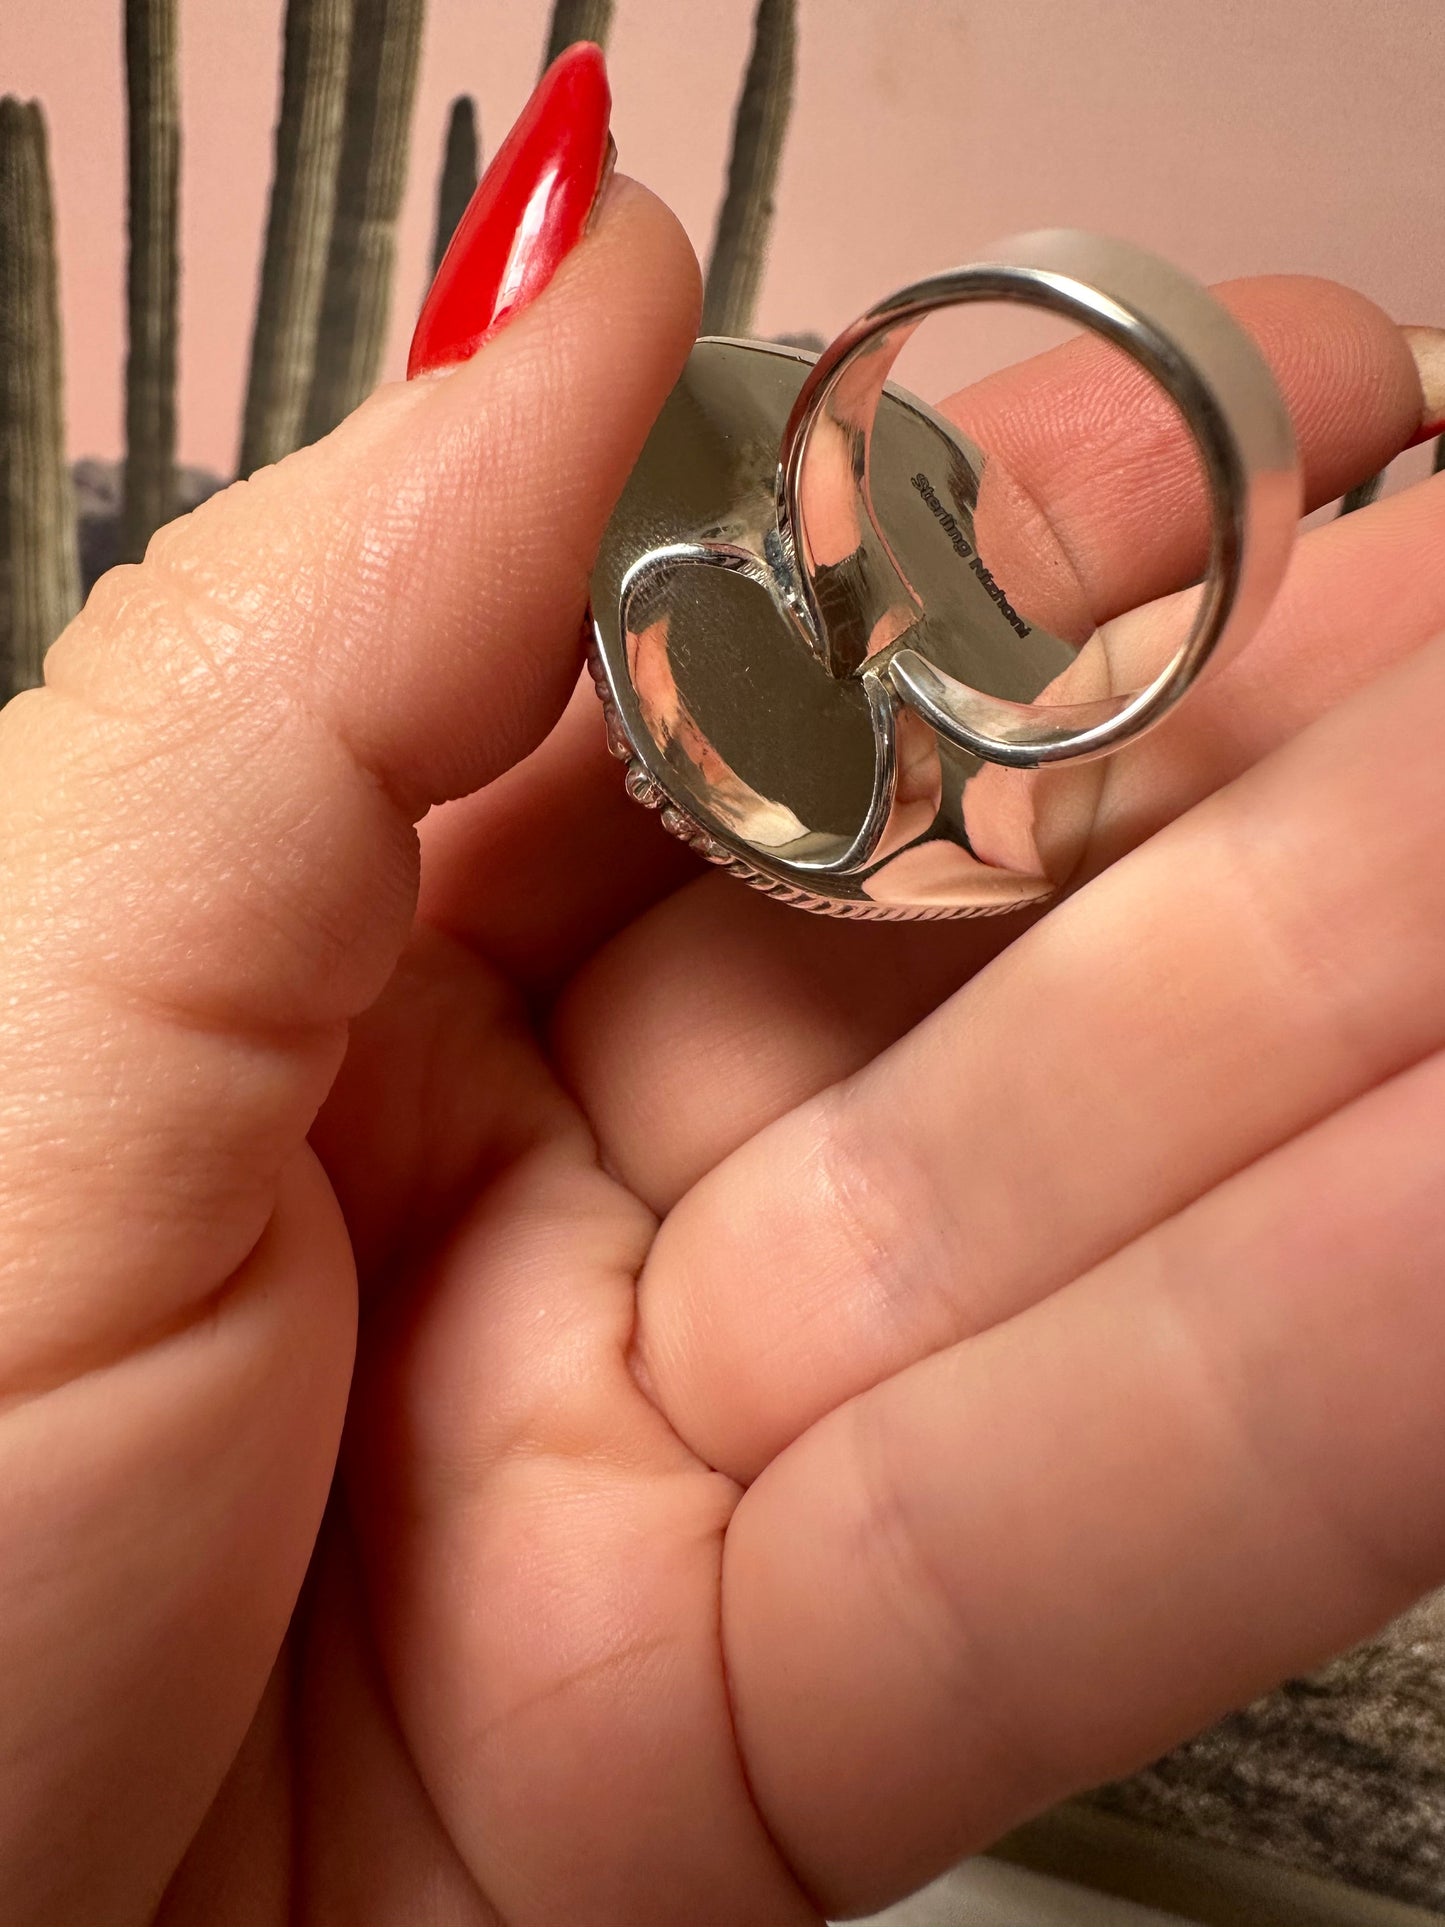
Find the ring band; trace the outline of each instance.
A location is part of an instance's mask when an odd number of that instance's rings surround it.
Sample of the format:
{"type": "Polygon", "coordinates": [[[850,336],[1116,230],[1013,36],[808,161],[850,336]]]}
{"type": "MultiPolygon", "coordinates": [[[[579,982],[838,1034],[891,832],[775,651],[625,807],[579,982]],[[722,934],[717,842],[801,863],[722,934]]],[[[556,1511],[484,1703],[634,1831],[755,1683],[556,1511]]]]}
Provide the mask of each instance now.
{"type": "Polygon", "coordinates": [[[1211,509],[1210,558],[1202,596],[1189,633],[1165,667],[1145,686],[1086,704],[1015,704],[970,688],[906,645],[893,654],[886,673],[897,695],[949,741],[992,762],[1024,767],[1103,756],[1158,722],[1211,662],[1223,662],[1253,632],[1282,579],[1300,512],[1300,488],[1292,427],[1268,368],[1248,334],[1198,284],[1162,260],[1128,244],[1067,230],[1049,230],[1004,242],[998,258],[934,275],[891,295],[842,332],[819,357],[803,384],[781,440],[778,476],[778,525],[791,544],[811,622],[822,639],[839,614],[819,606],[810,524],[831,519],[840,476],[858,491],[875,537],[903,577],[873,510],[869,461],[875,412],[894,361],[921,322],[936,311],[981,301],[1011,301],[1062,316],[1116,344],[1151,375],[1178,406],[1200,455],[1211,509]],[[848,460],[809,461],[824,423],[842,440],[848,460]]]}
{"type": "Polygon", "coordinates": [[[878,304],[817,357],[777,344],[705,338],[696,344],[610,517],[591,580],[591,660],[614,752],[628,763],[627,790],[709,860],[794,905],[850,918],[919,918],[985,914],[1045,900],[1086,861],[1103,782],[1098,760],[1157,723],[1203,671],[1231,655],[1258,625],[1283,574],[1299,518],[1300,489],[1290,422],[1266,365],[1236,321],[1188,277],[1127,244],[1056,230],[1003,244],[994,258],[925,279],[878,304]],[[1124,628],[1099,626],[1085,586],[1046,514],[967,433],[888,380],[903,343],[934,312],[985,300],[1026,305],[1066,318],[1121,348],[1175,403],[1198,452],[1210,513],[1208,566],[1194,601],[1124,628]]]}

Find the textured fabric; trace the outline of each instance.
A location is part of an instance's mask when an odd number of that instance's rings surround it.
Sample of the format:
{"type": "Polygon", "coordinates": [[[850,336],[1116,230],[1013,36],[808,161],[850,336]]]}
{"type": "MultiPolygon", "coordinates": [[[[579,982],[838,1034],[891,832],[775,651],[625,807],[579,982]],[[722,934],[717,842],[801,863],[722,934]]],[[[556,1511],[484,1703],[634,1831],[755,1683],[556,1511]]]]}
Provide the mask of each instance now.
{"type": "Polygon", "coordinates": [[[1135,1778],[1092,1795],[1093,1804],[1158,1828],[1232,1849],[1445,1913],[1445,1595],[1439,1595],[1378,1637],[1306,1680],[1294,1681],[1228,1718],[1135,1778]]]}

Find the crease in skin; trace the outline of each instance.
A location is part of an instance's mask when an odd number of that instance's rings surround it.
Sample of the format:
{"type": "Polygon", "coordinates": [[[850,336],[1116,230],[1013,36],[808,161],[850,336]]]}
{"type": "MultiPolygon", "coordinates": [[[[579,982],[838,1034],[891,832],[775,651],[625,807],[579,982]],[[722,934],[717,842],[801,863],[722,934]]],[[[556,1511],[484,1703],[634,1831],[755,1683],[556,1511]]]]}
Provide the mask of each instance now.
{"type": "MultiPolygon", "coordinates": [[[[113,1085],[116,1054],[141,1042],[178,1036],[174,1017],[107,989],[94,1002],[88,1025],[77,1031],[77,990],[68,987],[57,1008],[67,1021],[65,1049],[84,1054],[91,1068],[90,1086],[73,1092],[71,1104],[47,1124],[44,1081],[37,1085],[38,1099],[8,1117],[0,1104],[0,1135],[22,1140],[10,1156],[7,1207],[10,1234],[0,1245],[0,1315],[0,1334],[9,1357],[0,1367],[0,1399],[10,1402],[36,1397],[166,1342],[216,1315],[235,1282],[266,1242],[295,1150],[289,1149],[293,1125],[303,1137],[308,1120],[300,1107],[319,1104],[347,1047],[345,1022],[269,1037],[193,1024],[184,1032],[223,1053],[257,1120],[281,1106],[270,1131],[270,1151],[237,1168],[227,1156],[198,1164],[180,1125],[161,1128],[113,1085]],[[61,1272],[37,1270],[34,1239],[77,1220],[67,1195],[88,1179],[115,1222],[110,1250],[87,1257],[67,1247],[61,1272]],[[103,1280],[110,1285],[81,1337],[67,1337],[45,1306],[100,1289],[103,1280]],[[121,1188],[123,1175],[139,1165],[170,1183],[188,1160],[201,1183],[155,1197],[121,1188]],[[92,1163],[107,1131],[126,1127],[133,1125],[128,1164],[112,1155],[97,1173],[92,1163]],[[116,1039],[121,1012],[135,1012],[137,1035],[116,1039]]],[[[26,1087],[44,1077],[44,1060],[32,1063],[26,1087]]],[[[183,1076],[185,1062],[168,1074],[183,1076]]]]}
{"type": "MultiPolygon", "coordinates": [[[[79,671],[67,687],[71,656],[60,641],[47,657],[47,687],[84,702],[96,713],[152,725],[156,712],[171,718],[196,706],[196,735],[179,743],[169,735],[155,748],[158,758],[194,741],[221,734],[254,717],[258,706],[250,699],[238,710],[231,707],[238,689],[256,696],[255,665],[248,655],[266,644],[274,624],[255,611],[240,615],[229,612],[214,582],[203,582],[177,563],[171,548],[195,532],[176,530],[166,545],[151,544],[144,562],[113,572],[131,579],[111,586],[116,597],[152,588],[159,609],[181,617],[167,629],[163,657],[169,666],[176,639],[184,637],[206,679],[198,686],[193,675],[181,675],[179,705],[174,686],[156,687],[146,678],[132,678],[127,686],[136,695],[155,695],[154,703],[102,706],[79,671]],[[230,632],[229,660],[207,645],[209,639],[230,632]],[[209,692],[217,712],[207,719],[209,692]]],[[[433,804],[420,782],[410,785],[353,741],[339,713],[318,697],[309,677],[288,673],[269,679],[260,689],[266,708],[282,711],[276,727],[284,727],[286,714],[301,717],[340,747],[354,768],[413,827],[433,804]]],[[[103,604],[91,614],[89,604],[76,623],[105,629],[108,621],[103,604]]],[[[319,624],[326,599],[319,584],[310,621],[319,624]]],[[[81,665],[88,667],[97,652],[81,651],[81,665]]],[[[111,611],[110,623],[128,621],[111,611]]],[[[286,667],[294,672],[299,663],[295,657],[286,667]]]]}
{"type": "Polygon", "coordinates": [[[288,1020],[237,1011],[223,1014],[186,1001],[157,987],[146,987],[105,978],[93,970],[77,973],[66,986],[67,997],[93,997],[98,1008],[107,1004],[126,1014],[143,1019],[154,1019],[168,1029],[224,1043],[228,1041],[285,1054],[299,1054],[311,1045],[333,1047],[339,1064],[351,1019],[288,1020]]]}
{"type": "MultiPolygon", "coordinates": [[[[1312,1514],[1328,1539],[1345,1552],[1344,1569],[1359,1573],[1367,1601],[1356,1612],[1361,1628],[1380,1624],[1439,1583],[1440,1551],[1432,1540],[1420,1559],[1400,1554],[1371,1529],[1364,1512],[1351,1516],[1339,1502],[1339,1495],[1319,1483],[1320,1466],[1311,1458],[1285,1457],[1281,1447],[1295,1441],[1265,1438],[1263,1427],[1275,1414],[1267,1383],[1256,1383],[1251,1404],[1249,1381],[1229,1382],[1239,1358],[1220,1348],[1216,1322],[1201,1312],[1201,1297],[1187,1261],[1171,1265],[1171,1245],[1190,1229],[1190,1219],[1214,1205],[1216,1192],[1262,1182],[1262,1166],[1300,1156],[1352,1122],[1358,1128],[1359,1113],[1405,1091],[1423,1078],[1434,1084],[1445,1067],[1445,1047],[1431,1047],[1359,1088],[1344,1102],[1320,1114],[1291,1136],[1259,1153],[1105,1261],[1148,1265],[1159,1283],[1148,1299],[1155,1315],[1183,1334],[1187,1350],[1216,1392],[1212,1405],[1225,1413],[1225,1429],[1239,1442],[1251,1483],[1283,1487],[1287,1495],[1277,1510],[1292,1521],[1312,1514]]],[[[1358,1271],[1357,1309],[1361,1323],[1371,1321],[1371,1279],[1364,1263],[1358,1271]]],[[[1083,1273],[1050,1302],[1085,1292],[1101,1265],[1083,1273]]],[[[1270,1249],[1270,1221],[1250,1226],[1270,1249]]],[[[1330,1648],[1321,1645],[1311,1657],[1323,1661],[1330,1648]]]]}
{"type": "MultiPolygon", "coordinates": [[[[1257,981],[1268,976],[1276,987],[1270,1001],[1274,1009],[1305,1007],[1296,1020],[1302,1033],[1313,1041],[1312,1055],[1323,1056],[1325,1041],[1341,1085],[1351,1093],[1345,1104],[1421,1060],[1409,1057],[1395,1064],[1382,1055],[1381,1038],[1371,1034],[1364,1011],[1350,994],[1351,972],[1331,967],[1327,954],[1281,916],[1279,878],[1290,866],[1283,850],[1267,868],[1259,861],[1260,852],[1273,848],[1268,820],[1249,826],[1237,821],[1233,839],[1222,848],[1228,880],[1239,901],[1238,923],[1251,932],[1254,947],[1251,958],[1257,981]]],[[[1319,1118],[1311,1116],[1300,1129],[1308,1129],[1319,1118]]],[[[1433,1046],[1425,1046],[1420,1057],[1430,1056],[1433,1046]]]]}
{"type": "MultiPolygon", "coordinates": [[[[229,666],[253,637],[253,626],[224,610],[169,561],[169,550],[153,541],[144,562],[118,565],[100,578],[82,609],[45,656],[43,693],[83,704],[91,714],[116,720],[143,721],[153,732],[156,721],[177,722],[177,688],[189,698],[195,690],[227,690],[236,680],[229,666]],[[103,638],[108,631],[141,632],[149,661],[159,655],[168,672],[165,677],[121,677],[122,697],[116,698],[116,664],[105,661],[103,638]]],[[[282,698],[284,685],[274,680],[262,693],[268,702],[282,698]]],[[[162,753],[171,739],[163,735],[155,747],[162,753]]]]}
{"type": "Polygon", "coordinates": [[[255,1715],[197,1831],[167,1883],[152,1921],[155,1927],[303,1927],[304,1917],[296,1906],[295,1882],[300,1815],[294,1752],[297,1670],[292,1657],[293,1633],[288,1631],[255,1715]],[[217,1899],[217,1878],[222,1872],[234,1884],[236,1862],[243,1864],[250,1883],[244,1922],[237,1917],[233,1893],[217,1899]],[[270,1782],[273,1775],[282,1780],[279,1798],[270,1782]],[[280,1829],[280,1839],[267,1830],[267,1822],[280,1829]],[[243,1819],[237,1811],[248,1804],[243,1819]]]}
{"type": "Polygon", "coordinates": [[[144,1888],[158,1900],[239,1745],[271,1667],[302,1575],[340,1435],[351,1318],[335,1211],[323,1208],[313,1172],[291,1183],[291,1219],[213,1327],[191,1330],[183,1344],[133,1356],[110,1385],[76,1379],[50,1401],[8,1412],[0,1431],[0,1454],[15,1483],[6,1487],[7,1567],[26,1589],[13,1599],[5,1641],[13,1672],[6,1724],[11,1760],[56,1820],[56,1855],[48,1873],[40,1840],[11,1837],[14,1860],[0,1847],[0,1886],[14,1907],[28,1880],[89,1899],[19,1913],[29,1921],[110,1919],[122,1894],[144,1888]],[[299,1258],[307,1275],[289,1275],[299,1258]]]}
{"type": "MultiPolygon", "coordinates": [[[[406,1737],[376,1630],[371,1591],[365,1583],[344,1471],[340,1472],[328,1506],[297,1610],[306,1612],[292,1696],[296,1847],[287,1927],[317,1927],[318,1922],[353,1927],[353,1915],[339,1912],[317,1893],[318,1875],[338,1850],[325,1842],[321,1808],[324,1710],[313,1703],[325,1694],[338,1695],[334,1640],[319,1663],[313,1656],[327,1618],[342,1618],[341,1655],[355,1667],[351,1690],[370,1696],[385,1741],[394,1749],[394,1764],[450,1858],[446,1876],[432,1869],[433,1883],[452,1875],[465,1882],[480,1914],[475,1927],[502,1927],[501,1918],[486,1898],[478,1878],[445,1825],[433,1792],[406,1737]]],[[[448,1899],[456,1897],[453,1883],[448,1880],[448,1899]]]]}
{"type": "Polygon", "coordinates": [[[138,1359],[174,1346],[223,1321],[231,1300],[251,1287],[250,1269],[273,1234],[278,1198],[253,1246],[218,1284],[202,1289],[168,1317],[158,1318],[132,1333],[122,1344],[108,1344],[78,1340],[68,1347],[53,1345],[41,1358],[12,1373],[0,1376],[0,1422],[15,1411],[38,1403],[50,1395],[121,1369],[138,1359]]]}
{"type": "MultiPolygon", "coordinates": [[[[1108,686],[1116,690],[1140,686],[1181,646],[1192,624],[1201,589],[1193,585],[1164,594],[1102,622],[1094,637],[1102,652],[1108,686]]],[[[1103,760],[1090,826],[1068,875],[1059,880],[1061,895],[1081,887],[1107,863],[1100,859],[1100,847],[1107,849],[1107,834],[1113,812],[1113,789],[1134,745],[1130,744],[1103,760]]],[[[1178,709],[1152,733],[1156,738],[1179,722],[1178,709]]],[[[1228,676],[1228,666],[1220,674],[1228,676]]]]}
{"type": "MultiPolygon", "coordinates": [[[[882,1181],[873,1155],[874,1137],[866,1099],[861,1098],[855,1080],[847,1079],[812,1100],[822,1110],[811,1136],[804,1164],[817,1185],[806,1193],[809,1209],[841,1228],[850,1272],[865,1281],[868,1300],[876,1316],[887,1319],[896,1269],[895,1254],[899,1241],[918,1234],[927,1214],[900,1203],[894,1187],[882,1181]]],[[[932,1278],[950,1271],[941,1251],[938,1265],[921,1267],[932,1278]]],[[[818,1318],[827,1319],[827,1306],[818,1307],[818,1318]]],[[[941,1300],[952,1309],[953,1301],[941,1293],[941,1300]]]]}
{"type": "MultiPolygon", "coordinates": [[[[1400,1601],[1418,1598],[1438,1582],[1434,1565],[1408,1564],[1363,1530],[1304,1463],[1283,1463],[1280,1452],[1262,1436],[1260,1404],[1229,1378],[1232,1361],[1220,1353],[1208,1320],[1198,1317],[1196,1304],[1168,1288],[1166,1241],[1202,1199],[1197,1199],[1132,1242],[1140,1247],[1134,1262],[1151,1262],[1160,1282],[1149,1303],[1154,1317],[1167,1323],[1194,1364],[1190,1409],[1206,1408],[1215,1419],[1215,1436],[1233,1441],[1242,1471],[1236,1482],[1239,1489],[1268,1487],[1280,1492],[1279,1512],[1294,1520],[1311,1515],[1344,1555],[1336,1568],[1358,1572],[1369,1603],[1360,1602],[1359,1621],[1382,1625],[1397,1613],[1400,1601]]],[[[1297,1136],[1249,1161],[1220,1182],[1226,1185],[1355,1107],[1402,1078],[1406,1078],[1441,1056],[1435,1051],[1394,1075],[1383,1078],[1297,1136]]],[[[1297,1671],[1310,1670],[1333,1656],[1326,1641],[1298,1662],[1297,1671]]],[[[1082,1289],[1090,1275],[1085,1273],[1074,1283],[1082,1289]]]]}
{"type": "Polygon", "coordinates": [[[579,1686],[627,1669],[633,1663],[671,1650],[676,1642],[661,1633],[651,1637],[624,1642],[582,1663],[567,1667],[546,1683],[512,1702],[474,1729],[470,1737],[487,1745],[503,1736],[511,1725],[525,1721],[539,1710],[567,1697],[579,1686]]]}
{"type": "MultiPolygon", "coordinates": [[[[996,1797],[1000,1785],[1042,1783],[1050,1773],[1054,1753],[1035,1741],[1018,1705],[1004,1705],[997,1692],[998,1668],[991,1669],[974,1626],[966,1593],[950,1580],[918,1524],[916,1508],[909,1507],[907,1477],[888,1469],[887,1439],[871,1411],[858,1406],[849,1414],[850,1466],[857,1489],[866,1494],[859,1510],[859,1560],[867,1565],[876,1588],[890,1600],[893,1613],[907,1620],[935,1659],[934,1670],[940,1682],[952,1681],[974,1753],[980,1756],[976,1784],[987,1784],[996,1797]],[[893,1577],[879,1580],[875,1563],[893,1577]]],[[[981,1817],[965,1828],[961,1789],[958,1857],[991,1845],[991,1829],[981,1817]]],[[[1030,1803],[1017,1791],[1011,1801],[1020,1812],[1030,1803]]]]}
{"type": "Polygon", "coordinates": [[[781,1838],[771,1823],[749,1767],[748,1754],[740,1727],[726,1634],[727,1534],[730,1519],[719,1537],[714,1632],[729,1739],[744,1797],[760,1832],[776,1864],[807,1910],[810,1920],[794,1922],[794,1927],[827,1927],[823,1902],[813,1891],[794,1857],[785,1848],[781,1838]]]}
{"type": "MultiPolygon", "coordinates": [[[[39,948],[47,977],[54,977],[62,957],[38,927],[17,941],[17,917],[26,898],[35,904],[37,915],[56,916],[60,886],[71,876],[84,886],[109,850],[127,854],[135,837],[157,844],[172,858],[191,856],[195,871],[164,876],[162,886],[185,896],[185,907],[216,957],[216,902],[243,904],[246,914],[302,952],[306,943],[352,946],[361,918],[351,910],[341,928],[310,899],[299,899],[293,879],[282,877],[266,888],[249,887],[276,859],[276,843],[305,846],[317,827],[335,830],[339,861],[355,866],[365,858],[375,875],[376,894],[392,898],[391,915],[412,914],[419,861],[415,828],[398,812],[383,786],[352,757],[343,740],[310,710],[283,697],[203,732],[205,778],[220,780],[224,803],[267,751],[314,773],[266,799],[265,850],[253,852],[249,864],[223,869],[215,838],[222,809],[209,795],[188,843],[158,781],[185,760],[188,743],[165,742],[154,752],[127,762],[125,748],[97,738],[59,746],[72,751],[72,783],[36,829],[50,840],[38,866],[23,845],[13,858],[35,874],[19,877],[9,943],[21,963],[39,948]],[[98,797],[131,772],[146,779],[138,813],[113,824],[114,841],[97,843],[93,827],[98,797]],[[317,792],[321,777],[331,786],[326,797],[317,792]]],[[[93,952],[87,975],[99,985],[111,971],[120,990],[178,1012],[186,1008],[172,969],[156,973],[152,950],[166,932],[146,930],[147,945],[124,978],[115,971],[124,953],[97,945],[97,933],[82,918],[83,902],[69,919],[93,952]],[[168,985],[148,980],[158,974],[173,979],[168,985]]],[[[189,1003],[188,1019],[220,1035],[289,1025],[239,1001],[245,978],[233,966],[218,986],[210,953],[201,974],[204,990],[189,1003]]],[[[374,999],[380,988],[373,972],[321,1017],[288,1020],[295,1025],[346,1020],[374,999]]],[[[154,922],[154,891],[125,908],[154,922]]],[[[323,1004],[334,985],[327,979],[315,986],[314,1004],[323,1004]]]]}

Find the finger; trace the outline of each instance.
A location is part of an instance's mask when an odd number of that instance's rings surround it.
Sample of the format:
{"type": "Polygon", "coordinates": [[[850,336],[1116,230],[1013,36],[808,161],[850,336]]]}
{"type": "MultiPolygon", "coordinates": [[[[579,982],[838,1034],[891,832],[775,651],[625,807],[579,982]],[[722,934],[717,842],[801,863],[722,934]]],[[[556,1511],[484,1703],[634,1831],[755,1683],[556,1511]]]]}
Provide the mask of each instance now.
{"type": "Polygon", "coordinates": [[[660,834],[655,816],[638,808],[624,787],[621,766],[609,751],[598,698],[590,674],[584,674],[557,726],[532,754],[486,789],[433,810],[421,826],[422,874],[418,916],[426,922],[468,944],[530,994],[545,996],[557,988],[579,961],[667,893],[700,872],[703,863],[677,838],[660,834]]]}
{"type": "MultiPolygon", "coordinates": [[[[71,1075],[80,1094],[67,1145],[105,1142],[106,1206],[135,1215],[103,1279],[90,1269],[90,1213],[78,1219],[51,1161],[55,1208],[25,1241],[46,1289],[9,1292],[0,1305],[7,1377],[83,1342],[99,1351],[163,1322],[196,1292],[195,1253],[224,1278],[265,1224],[276,1173],[299,1144],[336,1065],[345,1020],[374,997],[402,946],[416,890],[414,818],[433,800],[483,784],[544,735],[572,685],[587,572],[601,523],[682,353],[694,298],[690,257],[665,210],[626,187],[545,298],[453,376],[383,392],[335,439],[223,496],[158,540],[145,567],[110,576],[49,659],[49,687],[5,712],[9,983],[45,995],[22,1041],[52,1087],[71,1075]],[[126,1126],[112,1111],[110,1069],[145,1060],[148,1080],[121,1080],[126,1126]],[[156,1192],[187,1205],[149,1223],[156,1192]],[[104,1031],[108,1061],[96,1066],[90,1039],[104,1031]]],[[[6,1180],[41,1178],[24,1138],[10,1145],[6,1180]]]]}
{"type": "Polygon", "coordinates": [[[847,923],[799,912],[713,872],[669,896],[600,951],[560,1000],[550,1032],[554,1056],[596,1130],[610,1167],[660,1215],[754,1134],[869,1062],[1016,936],[1032,917],[913,924],[847,923]]]}
{"type": "Polygon", "coordinates": [[[751,1781],[776,1839],[830,1913],[866,1911],[1067,1794],[1135,1769],[1228,1710],[1366,1636],[1445,1576],[1445,1384],[1438,1366],[1445,1339],[1445,1219],[1438,1155],[1445,1063],[1437,1054],[1246,1170],[1049,1301],[910,1369],[833,1415],[772,1466],[744,1500],[728,1534],[723,1618],[735,1716],[751,1781]]]}
{"type": "Polygon", "coordinates": [[[1245,1165],[1435,1047],[1444,1029],[1445,895],[1433,840],[1445,795],[1434,725],[1445,713],[1445,645],[1436,642],[1326,717],[1054,911],[934,1015],[865,1070],[777,1122],[702,1181],[665,1223],[640,1283],[638,1345],[649,1383],[678,1432],[710,1463],[749,1477],[826,1410],[928,1353],[1016,1314],[1245,1165]]]}
{"type": "Polygon", "coordinates": [[[676,223],[642,191],[620,184],[600,220],[541,297],[455,374],[383,392],[331,440],[231,491],[156,540],[145,566],[108,577],[47,663],[48,687],[11,705],[0,724],[5,863],[0,1388],[20,1405],[0,1423],[0,1490],[27,1496],[6,1510],[6,1566],[47,1558],[44,1608],[7,1621],[5,1744],[30,1761],[36,1811],[105,1810],[108,1833],[74,1868],[121,1867],[142,1894],[214,1787],[259,1695],[314,1533],[344,1404],[354,1306],[351,1262],[334,1202],[302,1151],[305,1133],[341,1057],[347,1022],[383,985],[411,923],[417,865],[413,820],[432,802],[485,782],[544,736],[574,682],[587,572],[602,523],[684,354],[694,325],[695,269],[676,223]],[[111,1537],[55,1526],[101,1492],[111,1537]],[[107,1633],[91,1642],[56,1635],[66,1616],[107,1633]],[[129,1618],[95,1606],[107,1586],[127,1592],[129,1618]],[[126,1389],[134,1372],[156,1381],[150,1404],[126,1389]],[[178,1790],[162,1813],[156,1785],[178,1790]]]}
{"type": "Polygon", "coordinates": [[[1221,674],[1203,682],[1167,728],[1147,735],[1110,760],[1080,878],[1098,871],[1239,774],[1445,628],[1445,483],[1436,477],[1355,514],[1332,521],[1303,538],[1260,636],[1221,674]]]}
{"type": "MultiPolygon", "coordinates": [[[[986,379],[944,402],[942,412],[965,428],[1008,477],[1008,502],[1031,519],[1048,549],[1060,548],[1095,623],[1186,585],[1203,571],[1209,552],[1209,504],[1193,442],[1176,407],[1137,363],[1097,336],[1087,335],[986,379]]],[[[1213,291],[1257,343],[1274,376],[1296,429],[1307,509],[1328,502],[1390,461],[1421,429],[1424,403],[1420,372],[1404,333],[1379,308],[1351,288],[1313,277],[1277,276],[1226,282],[1213,291]]],[[[1019,553],[1014,567],[1039,576],[1039,558],[1019,553]]]]}
{"type": "MultiPolygon", "coordinates": [[[[681,893],[600,952],[563,1003],[556,1022],[557,1050],[617,1170],[660,1213],[751,1136],[803,1101],[862,1068],[1028,926],[1016,917],[950,925],[867,926],[804,918],[714,876],[681,893]]],[[[1437,479],[1312,533],[1301,542],[1278,601],[1259,637],[1225,673],[1201,686],[1164,728],[1110,759],[1087,867],[1097,871],[1244,770],[1445,626],[1445,484],[1437,479]]]]}
{"type": "MultiPolygon", "coordinates": [[[[1203,565],[1208,515],[1193,449],[1173,409],[1132,363],[1091,337],[1012,367],[943,404],[1005,463],[1017,486],[1013,496],[1046,554],[1062,543],[1097,620],[1188,583],[1203,565]],[[1053,525],[1038,527],[1040,505],[1053,525]]],[[[425,833],[425,914],[486,953],[548,986],[560,982],[628,920],[675,889],[686,863],[650,815],[624,808],[618,774],[602,751],[602,727],[577,715],[521,771],[486,794],[450,807],[425,833]],[[497,862],[530,882],[515,905],[478,885],[497,862]]],[[[1372,302],[1340,285],[1301,276],[1228,283],[1217,292],[1258,342],[1284,393],[1299,441],[1307,506],[1318,506],[1384,465],[1419,429],[1422,411],[1421,375],[1400,331],[1372,302]]]]}

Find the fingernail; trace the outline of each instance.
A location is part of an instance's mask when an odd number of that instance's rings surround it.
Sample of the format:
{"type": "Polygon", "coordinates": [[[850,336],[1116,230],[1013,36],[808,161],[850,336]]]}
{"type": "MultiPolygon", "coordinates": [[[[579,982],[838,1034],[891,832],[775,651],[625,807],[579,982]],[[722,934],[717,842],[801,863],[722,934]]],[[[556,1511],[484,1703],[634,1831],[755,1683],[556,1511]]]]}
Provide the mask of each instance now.
{"type": "Polygon", "coordinates": [[[476,188],[424,302],[409,353],[408,378],[456,364],[470,357],[489,334],[535,298],[582,236],[611,165],[610,92],[602,51],[585,41],[571,46],[548,68],[476,188]]]}
{"type": "Polygon", "coordinates": [[[1421,427],[1406,446],[1412,447],[1445,433],[1445,329],[1425,326],[1404,326],[1401,331],[1415,361],[1423,396],[1421,427]]]}

